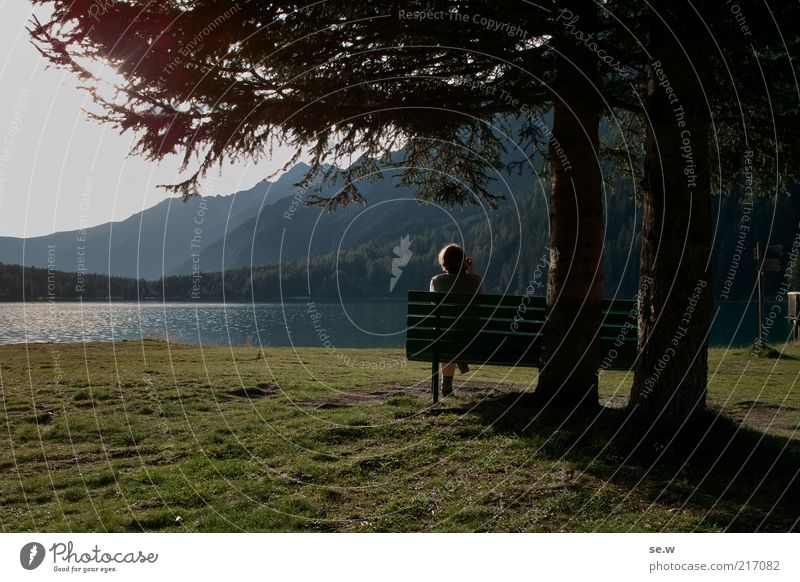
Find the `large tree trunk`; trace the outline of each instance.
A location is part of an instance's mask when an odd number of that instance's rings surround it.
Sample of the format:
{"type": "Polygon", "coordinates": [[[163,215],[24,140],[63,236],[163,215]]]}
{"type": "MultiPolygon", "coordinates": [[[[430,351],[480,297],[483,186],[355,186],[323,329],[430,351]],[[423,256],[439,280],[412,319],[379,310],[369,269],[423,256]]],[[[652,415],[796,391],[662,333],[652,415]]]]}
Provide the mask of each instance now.
{"type": "Polygon", "coordinates": [[[655,3],[657,15],[652,18],[649,47],[652,55],[646,107],[650,123],[646,143],[644,201],[639,298],[639,358],[628,409],[636,425],[656,429],[655,434],[672,434],[704,410],[706,401],[708,334],[712,304],[710,273],[711,239],[711,209],[709,163],[709,115],[702,89],[706,56],[703,46],[704,30],[697,26],[688,11],[678,14],[679,8],[663,1],[655,3]]]}
{"type": "Polygon", "coordinates": [[[550,144],[550,156],[553,178],[550,199],[550,244],[551,264],[548,278],[547,297],[548,317],[544,329],[544,345],[543,360],[536,393],[546,403],[565,407],[598,406],[598,371],[599,363],[598,338],[602,290],[602,257],[603,235],[602,180],[598,151],[598,133],[602,103],[597,82],[598,57],[575,37],[574,30],[586,34],[597,32],[596,2],[583,0],[563,3],[572,15],[557,22],[559,31],[554,37],[554,47],[559,52],[557,77],[553,88],[554,96],[553,138],[550,144]]]}

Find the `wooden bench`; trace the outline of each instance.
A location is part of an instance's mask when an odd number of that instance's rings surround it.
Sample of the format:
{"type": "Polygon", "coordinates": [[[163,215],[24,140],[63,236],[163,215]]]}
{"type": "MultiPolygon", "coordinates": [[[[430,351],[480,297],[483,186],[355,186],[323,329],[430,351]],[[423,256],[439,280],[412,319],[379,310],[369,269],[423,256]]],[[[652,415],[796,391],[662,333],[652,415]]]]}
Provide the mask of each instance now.
{"type": "MultiPolygon", "coordinates": [[[[542,362],[542,327],[545,320],[546,306],[545,298],[532,296],[483,295],[410,291],[408,295],[408,306],[406,340],[406,356],[409,361],[430,361],[432,365],[432,391],[434,404],[439,401],[439,366],[441,362],[462,362],[471,364],[540,367],[542,362]]],[[[600,370],[629,370],[636,359],[637,351],[637,305],[635,301],[621,300],[604,300],[602,307],[603,318],[600,330],[600,370]]]]}

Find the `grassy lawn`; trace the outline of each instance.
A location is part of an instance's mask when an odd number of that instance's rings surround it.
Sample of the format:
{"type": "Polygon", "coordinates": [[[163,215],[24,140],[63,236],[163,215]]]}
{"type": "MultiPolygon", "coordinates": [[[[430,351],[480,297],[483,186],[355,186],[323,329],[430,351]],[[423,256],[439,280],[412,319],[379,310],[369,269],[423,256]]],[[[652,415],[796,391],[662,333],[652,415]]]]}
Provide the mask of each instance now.
{"type": "Polygon", "coordinates": [[[800,391],[796,384],[800,366],[800,348],[792,347],[781,357],[755,357],[748,351],[711,351],[708,431],[668,447],[633,447],[639,436],[626,426],[622,411],[632,378],[621,373],[603,373],[601,389],[605,410],[563,416],[532,406],[527,399],[535,384],[536,370],[487,367],[455,380],[465,382],[456,395],[435,407],[430,406],[429,366],[405,361],[401,350],[264,349],[190,346],[149,341],[111,344],[0,346],[2,441],[0,448],[0,526],[3,531],[783,531],[800,530],[800,391]]]}

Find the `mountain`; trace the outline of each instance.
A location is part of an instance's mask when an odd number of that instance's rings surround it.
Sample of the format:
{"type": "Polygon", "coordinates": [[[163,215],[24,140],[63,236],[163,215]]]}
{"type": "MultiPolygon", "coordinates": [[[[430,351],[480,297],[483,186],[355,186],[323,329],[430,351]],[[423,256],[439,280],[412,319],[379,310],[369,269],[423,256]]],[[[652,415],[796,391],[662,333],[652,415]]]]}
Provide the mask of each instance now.
{"type": "Polygon", "coordinates": [[[193,254],[202,255],[204,249],[216,242],[228,231],[233,230],[252,217],[265,202],[272,202],[292,196],[296,190],[293,185],[304,175],[308,167],[304,164],[298,164],[274,182],[262,181],[251,188],[231,195],[193,197],[185,202],[175,198],[167,199],[122,221],[108,223],[83,230],[66,231],[33,238],[0,237],[0,263],[45,267],[51,264],[59,271],[79,271],[119,276],[153,279],[172,273],[182,265],[189,264],[191,268],[193,254]]]}
{"type": "MultiPolygon", "coordinates": [[[[236,228],[230,228],[215,242],[204,248],[200,257],[193,257],[202,270],[212,272],[295,260],[353,249],[361,245],[386,247],[390,258],[392,249],[403,236],[442,232],[452,225],[456,232],[475,221],[493,222],[496,214],[485,205],[445,208],[431,203],[423,204],[416,197],[416,188],[402,186],[400,178],[394,170],[386,169],[377,181],[363,181],[355,184],[367,201],[366,205],[353,204],[330,213],[319,206],[306,206],[300,200],[302,192],[296,197],[267,201],[257,212],[253,213],[236,228]]],[[[517,198],[535,190],[543,198],[546,184],[534,175],[530,164],[498,175],[492,183],[494,191],[506,195],[505,205],[518,205],[517,198]]],[[[191,273],[194,265],[189,258],[170,272],[175,275],[191,273]]],[[[504,162],[516,161],[519,154],[509,145],[504,162]]],[[[320,192],[324,197],[342,186],[335,183],[327,186],[320,192]]],[[[391,157],[394,162],[402,161],[404,153],[395,151],[391,157]]],[[[537,167],[541,167],[541,158],[532,161],[537,167]]],[[[546,229],[547,209],[537,210],[544,213],[546,229]]]]}
{"type": "MultiPolygon", "coordinates": [[[[351,205],[332,213],[302,204],[303,191],[295,187],[309,168],[299,163],[274,182],[265,181],[230,196],[195,197],[185,203],[171,198],[120,222],[28,239],[0,237],[0,263],[54,268],[69,273],[81,272],[156,280],[164,276],[169,298],[183,298],[196,281],[186,278],[204,271],[203,296],[210,299],[223,296],[242,299],[290,295],[397,296],[406,290],[424,288],[437,267],[436,256],[443,243],[462,242],[486,280],[489,291],[544,294],[547,274],[549,221],[547,198],[549,184],[525,164],[520,171],[505,172],[494,182],[494,189],[508,196],[496,210],[472,206],[449,208],[419,204],[412,189],[401,186],[399,178],[389,171],[377,182],[358,184],[369,205],[351,205]],[[411,254],[399,280],[390,286],[395,249],[404,240],[410,241],[411,254]]],[[[715,198],[715,259],[712,269],[716,297],[734,299],[749,299],[755,287],[755,266],[751,252],[756,240],[786,248],[779,272],[766,274],[766,288],[774,297],[779,291],[800,226],[800,195],[757,199],[749,208],[741,191],[715,198]]],[[[636,204],[632,181],[616,180],[605,189],[604,296],[632,298],[636,293],[639,265],[641,208],[636,204]]],[[[158,296],[160,288],[140,283],[117,282],[127,295],[158,296]]],[[[515,142],[505,137],[503,162],[523,161],[515,142]]],[[[521,121],[510,118],[497,124],[515,138],[521,121]]],[[[601,127],[603,143],[617,140],[612,126],[601,127]]],[[[323,196],[334,191],[335,184],[320,191],[323,196]]],[[[403,160],[403,152],[394,152],[393,161],[403,160]]],[[[549,112],[544,121],[548,126],[553,122],[549,112]]],[[[531,162],[539,170],[541,157],[531,162]]]]}
{"type": "MultiPolygon", "coordinates": [[[[308,166],[302,163],[296,165],[274,182],[263,181],[249,189],[229,196],[194,197],[185,202],[172,198],[123,220],[90,228],[25,239],[0,236],[0,263],[51,268],[65,272],[81,272],[152,280],[168,275],[186,275],[200,270],[208,272],[261,265],[334,253],[366,245],[387,246],[390,259],[392,246],[403,236],[445,231],[449,225],[464,229],[471,221],[493,219],[493,214],[479,207],[448,209],[418,203],[411,188],[400,186],[398,177],[387,171],[382,180],[357,185],[368,201],[368,207],[355,205],[330,213],[318,207],[307,207],[301,202],[305,192],[295,186],[307,172],[308,166]]],[[[530,170],[505,173],[496,180],[497,190],[506,192],[510,200],[529,189],[535,181],[530,170]]],[[[321,188],[320,195],[328,195],[341,185],[335,183],[321,188]]],[[[403,157],[403,152],[395,152],[392,157],[396,161],[403,157]]]]}
{"type": "MultiPolygon", "coordinates": [[[[309,166],[299,163],[274,182],[263,181],[249,189],[226,196],[195,197],[185,203],[171,198],[125,220],[92,228],[27,239],[0,237],[0,263],[54,268],[66,273],[79,271],[144,279],[152,282],[164,277],[168,298],[186,298],[192,273],[205,272],[202,297],[247,299],[297,295],[316,295],[350,297],[400,296],[408,289],[425,288],[431,275],[437,271],[436,256],[443,243],[462,242],[492,292],[544,294],[547,274],[549,221],[548,184],[529,168],[500,175],[493,188],[507,196],[495,211],[480,205],[449,208],[418,202],[411,188],[401,186],[399,177],[388,169],[379,181],[357,184],[368,205],[353,204],[333,212],[303,205],[304,191],[295,186],[305,175],[309,166]],[[411,254],[398,281],[390,285],[395,249],[404,240],[410,241],[411,254]]],[[[779,271],[765,276],[768,295],[779,294],[793,248],[800,248],[800,191],[789,196],[761,197],[749,203],[740,190],[715,198],[715,260],[712,266],[714,294],[723,299],[748,299],[755,289],[755,266],[751,252],[756,241],[785,247],[779,271]]],[[[636,294],[639,264],[641,208],[636,204],[632,181],[616,180],[605,188],[604,296],[630,298],[636,294]]],[[[158,286],[118,282],[127,295],[160,296],[158,286]]],[[[336,184],[321,189],[323,196],[335,191],[336,184]]]]}
{"type": "MultiPolygon", "coordinates": [[[[399,187],[397,177],[389,175],[379,182],[358,185],[368,202],[366,206],[356,204],[331,212],[320,207],[304,205],[295,197],[276,201],[266,205],[236,228],[229,229],[219,240],[203,250],[200,262],[203,270],[214,271],[227,270],[245,266],[270,264],[280,261],[288,261],[350,249],[363,244],[378,245],[385,242],[397,244],[396,239],[407,234],[439,229],[448,222],[448,214],[473,216],[481,212],[478,208],[446,210],[433,205],[422,205],[414,198],[411,189],[399,187]]],[[[172,274],[185,274],[191,271],[191,265],[187,260],[172,274]]]]}
{"type": "MultiPolygon", "coordinates": [[[[530,171],[508,173],[495,183],[507,197],[495,211],[485,206],[444,207],[419,202],[410,188],[400,186],[400,179],[388,170],[381,180],[358,185],[368,202],[366,206],[354,204],[334,212],[302,204],[303,192],[294,186],[309,168],[299,163],[274,183],[264,182],[231,196],[194,197],[185,203],[170,199],[120,222],[107,224],[81,231],[74,231],[27,239],[0,238],[0,263],[47,267],[50,259],[57,271],[94,273],[151,280],[170,276],[175,285],[171,298],[185,295],[180,277],[197,272],[225,272],[225,279],[243,287],[230,289],[228,293],[244,299],[255,280],[264,282],[259,297],[282,295],[281,278],[288,277],[287,293],[296,295],[347,293],[351,296],[387,295],[394,251],[402,239],[410,239],[412,256],[400,281],[391,288],[393,296],[409,288],[424,288],[432,273],[437,272],[437,252],[446,242],[462,242],[487,280],[488,289],[500,292],[521,293],[533,285],[537,294],[545,292],[548,230],[547,183],[534,177],[530,171]],[[280,262],[280,269],[257,269],[280,262]]],[[[636,262],[621,263],[607,253],[606,272],[615,272],[617,287],[607,281],[608,289],[629,295],[635,291],[638,262],[637,214],[630,190],[609,193],[608,249],[629,249],[636,262]]],[[[209,282],[207,297],[219,293],[220,284],[209,282]]],[[[323,195],[331,192],[335,185],[322,190],[323,195]]],[[[145,297],[158,290],[148,288],[145,297]]]]}

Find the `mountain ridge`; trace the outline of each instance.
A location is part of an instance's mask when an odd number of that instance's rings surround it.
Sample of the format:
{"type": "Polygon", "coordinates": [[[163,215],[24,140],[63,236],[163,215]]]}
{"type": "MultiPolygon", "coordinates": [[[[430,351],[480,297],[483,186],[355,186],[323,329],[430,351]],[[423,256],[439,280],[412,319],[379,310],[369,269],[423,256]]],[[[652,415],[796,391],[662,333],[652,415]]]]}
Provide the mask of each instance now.
{"type": "Polygon", "coordinates": [[[275,201],[293,195],[296,183],[309,167],[301,162],[273,182],[263,180],[248,189],[225,195],[195,196],[185,201],[175,198],[167,198],[122,220],[109,222],[83,229],[67,230],[30,238],[0,237],[0,263],[46,268],[51,264],[60,270],[153,279],[170,274],[196,252],[217,241],[226,229],[238,228],[266,198],[275,201]],[[192,248],[197,227],[201,230],[199,249],[192,248]]]}

